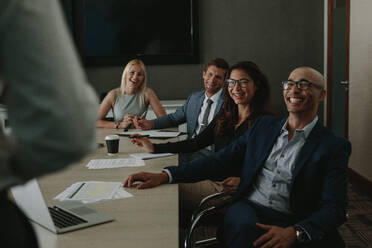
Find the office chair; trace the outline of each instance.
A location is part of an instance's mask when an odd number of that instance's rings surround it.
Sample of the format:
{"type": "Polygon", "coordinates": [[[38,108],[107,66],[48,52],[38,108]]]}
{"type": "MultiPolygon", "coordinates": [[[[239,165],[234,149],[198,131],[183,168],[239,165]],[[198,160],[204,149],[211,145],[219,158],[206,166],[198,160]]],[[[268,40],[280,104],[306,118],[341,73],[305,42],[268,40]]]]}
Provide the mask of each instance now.
{"type": "MultiPolygon", "coordinates": [[[[99,100],[100,98],[100,102],[101,104],[104,98],[105,98],[108,93],[109,92],[102,92],[101,94],[100,92],[99,100]]],[[[114,118],[112,117],[105,117],[104,120],[107,121],[114,121],[114,118]]]]}
{"type": "Polygon", "coordinates": [[[223,220],[224,213],[223,209],[229,204],[231,199],[232,193],[225,192],[221,192],[207,196],[200,202],[198,208],[193,214],[191,218],[191,225],[189,230],[186,236],[184,244],[184,248],[209,247],[213,246],[216,247],[225,247],[220,242],[217,237],[217,233],[212,237],[206,239],[195,241],[193,240],[196,228],[202,226],[218,226],[223,220]],[[210,204],[211,201],[217,201],[217,203],[210,204]]]}
{"type": "Polygon", "coordinates": [[[108,92],[103,92],[99,94],[101,95],[99,97],[100,99],[100,104],[106,96],[108,92]]]}

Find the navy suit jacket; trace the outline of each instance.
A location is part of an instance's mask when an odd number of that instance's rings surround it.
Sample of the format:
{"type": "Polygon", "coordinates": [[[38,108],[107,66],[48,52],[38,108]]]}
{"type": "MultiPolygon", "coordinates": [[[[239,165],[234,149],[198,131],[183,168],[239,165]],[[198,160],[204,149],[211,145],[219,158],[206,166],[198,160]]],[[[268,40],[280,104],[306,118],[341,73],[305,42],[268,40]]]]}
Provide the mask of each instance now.
{"type": "MultiPolygon", "coordinates": [[[[205,96],[205,90],[198,92],[194,93],[189,96],[185,104],[174,112],[165,116],[160,117],[152,121],[153,125],[153,129],[159,129],[163,128],[176,127],[186,122],[187,124],[187,133],[189,139],[194,134],[197,126],[198,119],[205,96]]],[[[223,101],[223,95],[221,94],[217,103],[216,109],[214,113],[214,118],[220,109],[223,101]]]]}
{"type": "MultiPolygon", "coordinates": [[[[351,150],[351,144],[343,138],[337,137],[329,130],[317,122],[307,139],[300,153],[293,171],[290,193],[290,207],[297,219],[297,224],[303,226],[315,242],[321,240],[325,235],[332,236],[337,232],[337,227],[346,221],[347,193],[347,165],[351,150]]],[[[207,179],[220,180],[233,175],[241,175],[241,182],[232,200],[238,200],[247,195],[252,189],[252,185],[270,153],[272,148],[278,137],[286,119],[268,116],[259,118],[245,134],[220,151],[205,158],[193,161],[178,167],[167,167],[171,174],[174,183],[189,182],[195,182],[207,179]]]]}

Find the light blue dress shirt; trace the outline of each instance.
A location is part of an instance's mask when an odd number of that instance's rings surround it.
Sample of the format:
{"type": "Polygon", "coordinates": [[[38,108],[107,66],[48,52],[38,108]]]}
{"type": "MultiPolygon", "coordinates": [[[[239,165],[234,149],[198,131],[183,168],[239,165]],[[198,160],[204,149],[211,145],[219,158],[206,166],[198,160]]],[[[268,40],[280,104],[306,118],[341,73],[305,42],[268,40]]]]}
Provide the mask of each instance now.
{"type": "Polygon", "coordinates": [[[318,120],[318,116],[316,116],[313,121],[300,130],[295,130],[294,135],[290,141],[288,141],[288,129],[287,131],[288,118],[283,126],[279,136],[271,151],[271,152],[262,169],[253,185],[252,189],[248,195],[247,199],[258,204],[271,208],[284,213],[291,213],[290,206],[289,207],[290,186],[292,177],[292,173],[297,161],[300,152],[308,136],[318,120]]]}

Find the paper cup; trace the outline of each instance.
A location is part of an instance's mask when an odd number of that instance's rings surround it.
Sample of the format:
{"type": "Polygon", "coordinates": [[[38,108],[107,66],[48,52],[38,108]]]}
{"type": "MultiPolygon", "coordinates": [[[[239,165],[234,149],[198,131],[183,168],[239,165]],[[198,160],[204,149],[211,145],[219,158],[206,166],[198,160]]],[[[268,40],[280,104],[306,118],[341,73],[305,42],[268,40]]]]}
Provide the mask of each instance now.
{"type": "Polygon", "coordinates": [[[105,137],[105,141],[106,141],[108,155],[113,155],[118,153],[119,147],[119,136],[117,135],[109,135],[105,137]]]}

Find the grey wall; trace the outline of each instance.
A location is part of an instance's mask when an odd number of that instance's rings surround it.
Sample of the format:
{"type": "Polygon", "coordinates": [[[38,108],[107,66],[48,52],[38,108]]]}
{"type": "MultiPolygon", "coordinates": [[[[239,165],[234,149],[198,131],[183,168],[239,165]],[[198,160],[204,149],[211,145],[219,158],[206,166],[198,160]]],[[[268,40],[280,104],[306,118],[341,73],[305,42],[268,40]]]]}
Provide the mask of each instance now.
{"type": "MultiPolygon", "coordinates": [[[[161,100],[186,99],[191,92],[202,90],[201,72],[205,63],[215,57],[223,57],[231,64],[243,60],[251,60],[257,63],[268,76],[272,87],[272,101],[277,113],[282,115],[286,113],[281,95],[280,82],[288,77],[289,72],[294,68],[301,65],[308,65],[323,72],[323,0],[199,0],[200,56],[201,64],[193,65],[171,65],[147,66],[149,82],[148,87],[153,88],[161,100]]],[[[100,93],[119,86],[123,67],[94,67],[87,69],[88,78],[99,94],[100,93]]]]}

